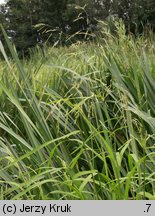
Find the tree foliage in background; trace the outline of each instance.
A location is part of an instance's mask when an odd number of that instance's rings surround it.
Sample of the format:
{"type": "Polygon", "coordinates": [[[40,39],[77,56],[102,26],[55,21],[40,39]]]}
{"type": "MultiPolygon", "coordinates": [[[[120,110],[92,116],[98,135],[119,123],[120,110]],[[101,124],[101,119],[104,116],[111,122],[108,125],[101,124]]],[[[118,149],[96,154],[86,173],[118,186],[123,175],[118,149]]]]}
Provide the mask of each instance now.
{"type": "Polygon", "coordinates": [[[70,43],[86,38],[84,33],[90,33],[97,30],[97,24],[98,20],[105,20],[111,16],[115,16],[124,20],[128,32],[137,33],[144,31],[144,25],[151,25],[154,30],[155,28],[155,0],[134,0],[136,1],[128,0],[71,0],[6,0],[6,4],[0,7],[0,21],[6,29],[9,36],[15,44],[18,51],[25,55],[29,49],[39,43],[41,44],[45,42],[54,43],[59,42],[59,44],[66,43],[66,38],[70,38],[70,43]],[[74,37],[70,36],[74,34],[74,37]]]}
{"type": "Polygon", "coordinates": [[[153,0],[134,0],[136,1],[128,0],[116,0],[115,9],[113,9],[113,12],[117,13],[119,18],[122,18],[124,21],[128,32],[137,33],[142,33],[144,30],[144,26],[149,25],[155,30],[155,1],[153,0]]]}
{"type": "MultiPolygon", "coordinates": [[[[1,6],[0,4],[0,23],[4,25],[2,26],[5,26],[6,30],[8,27],[8,23],[6,19],[7,9],[6,11],[6,6],[2,4],[1,6]]],[[[3,37],[3,35],[0,31],[0,39],[3,44],[5,43],[5,41],[3,37]]]]}
{"type": "Polygon", "coordinates": [[[38,22],[37,11],[37,1],[35,0],[27,1],[29,0],[10,0],[6,2],[7,12],[8,26],[7,31],[8,29],[8,34],[11,38],[14,43],[15,43],[17,51],[21,51],[21,53],[25,54],[29,48],[33,47],[37,42],[37,32],[35,28],[33,26],[38,22]]]}
{"type": "Polygon", "coordinates": [[[39,2],[38,7],[39,11],[38,16],[38,22],[35,24],[42,24],[42,27],[40,31],[40,37],[43,42],[47,41],[48,39],[48,42],[55,43],[58,39],[61,32],[65,32],[65,25],[66,27],[64,16],[65,13],[67,8],[67,0],[53,0],[51,1],[47,0],[43,0],[39,2]]]}

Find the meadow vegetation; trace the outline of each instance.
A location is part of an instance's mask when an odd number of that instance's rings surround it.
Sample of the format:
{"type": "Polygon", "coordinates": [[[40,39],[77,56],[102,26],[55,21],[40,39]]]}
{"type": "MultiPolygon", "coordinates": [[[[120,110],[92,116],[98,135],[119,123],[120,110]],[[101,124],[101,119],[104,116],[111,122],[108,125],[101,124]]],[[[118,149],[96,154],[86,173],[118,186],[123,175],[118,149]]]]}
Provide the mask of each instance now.
{"type": "Polygon", "coordinates": [[[19,60],[14,48],[3,31],[12,59],[8,58],[1,43],[0,48],[5,59],[1,61],[0,70],[0,195],[0,199],[71,199],[90,200],[95,199],[99,200],[140,199],[155,199],[155,89],[155,42],[154,35],[150,32],[148,36],[142,35],[136,38],[131,35],[126,35],[124,25],[116,22],[117,37],[110,33],[108,27],[104,26],[103,31],[96,41],[77,43],[67,47],[44,47],[44,51],[38,47],[31,51],[31,59],[19,60]]]}

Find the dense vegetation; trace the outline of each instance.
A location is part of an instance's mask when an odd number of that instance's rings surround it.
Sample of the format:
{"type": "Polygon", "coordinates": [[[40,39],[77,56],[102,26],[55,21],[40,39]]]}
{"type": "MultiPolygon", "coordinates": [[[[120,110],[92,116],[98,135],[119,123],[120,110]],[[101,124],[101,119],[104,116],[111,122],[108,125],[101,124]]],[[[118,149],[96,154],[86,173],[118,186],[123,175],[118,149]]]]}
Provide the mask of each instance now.
{"type": "Polygon", "coordinates": [[[49,48],[44,46],[44,52],[38,47],[31,52],[31,58],[27,60],[19,60],[15,50],[3,30],[12,58],[8,58],[1,43],[0,48],[6,61],[1,61],[0,70],[0,180],[1,186],[0,199],[121,199],[155,199],[155,184],[154,180],[155,174],[155,134],[155,99],[154,95],[155,89],[155,42],[154,35],[150,32],[148,37],[143,36],[139,37],[127,36],[123,23],[115,23],[117,31],[117,37],[113,36],[105,25],[97,42],[91,42],[74,44],[69,47],[49,48]]]}

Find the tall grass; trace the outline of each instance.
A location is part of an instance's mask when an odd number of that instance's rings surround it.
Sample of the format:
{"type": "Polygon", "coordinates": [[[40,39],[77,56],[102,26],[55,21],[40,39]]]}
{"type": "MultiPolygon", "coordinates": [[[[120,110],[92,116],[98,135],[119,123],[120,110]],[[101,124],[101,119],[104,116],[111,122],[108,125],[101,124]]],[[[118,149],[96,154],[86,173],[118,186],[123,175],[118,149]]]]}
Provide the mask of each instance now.
{"type": "Polygon", "coordinates": [[[0,142],[0,180],[1,186],[0,199],[78,199],[83,200],[90,199],[107,199],[111,200],[126,199],[155,199],[155,184],[154,180],[155,174],[155,154],[154,147],[155,137],[154,133],[155,129],[155,83],[154,79],[155,73],[154,59],[155,55],[155,39],[151,38],[126,36],[124,27],[122,23],[116,25],[117,37],[104,30],[102,34],[95,43],[75,44],[69,47],[53,48],[45,48],[44,56],[41,49],[37,48],[32,52],[31,59],[23,61],[19,60],[15,50],[3,29],[2,29],[12,57],[9,61],[1,43],[0,47],[5,60],[0,68],[0,142]]]}

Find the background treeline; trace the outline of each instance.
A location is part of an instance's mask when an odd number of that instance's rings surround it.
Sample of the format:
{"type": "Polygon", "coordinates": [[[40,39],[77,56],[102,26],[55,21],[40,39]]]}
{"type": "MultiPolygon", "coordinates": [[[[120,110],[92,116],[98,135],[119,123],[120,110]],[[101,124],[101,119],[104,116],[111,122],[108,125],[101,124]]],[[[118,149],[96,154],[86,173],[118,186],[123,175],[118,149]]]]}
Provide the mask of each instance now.
{"type": "Polygon", "coordinates": [[[148,26],[155,29],[155,1],[153,0],[89,0],[6,0],[6,4],[0,6],[0,23],[2,23],[12,41],[16,46],[17,51],[26,54],[29,48],[33,47],[37,44],[42,44],[46,42],[53,44],[55,43],[63,45],[72,43],[78,40],[89,39],[92,32],[98,32],[100,29],[98,24],[98,20],[108,20],[112,17],[121,18],[124,20],[127,32],[131,32],[135,34],[143,32],[148,26]]]}

